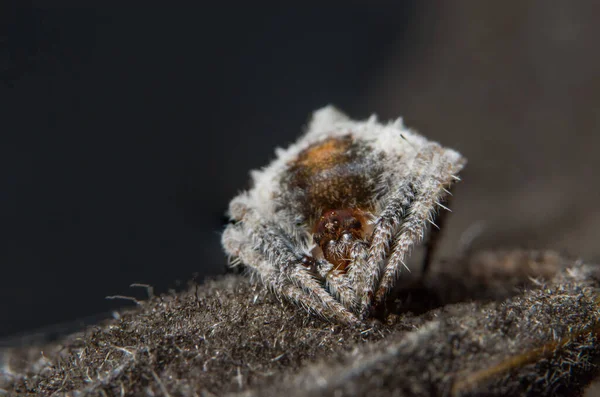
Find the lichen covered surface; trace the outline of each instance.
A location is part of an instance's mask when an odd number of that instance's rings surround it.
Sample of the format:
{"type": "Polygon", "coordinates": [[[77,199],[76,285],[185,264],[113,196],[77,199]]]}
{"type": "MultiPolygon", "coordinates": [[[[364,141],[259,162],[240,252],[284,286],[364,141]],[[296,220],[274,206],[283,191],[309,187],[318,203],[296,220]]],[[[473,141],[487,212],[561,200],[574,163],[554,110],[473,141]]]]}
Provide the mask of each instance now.
{"type": "Polygon", "coordinates": [[[375,321],[358,329],[326,323],[284,302],[240,276],[231,276],[190,288],[182,293],[150,298],[136,309],[121,313],[119,318],[48,345],[3,350],[1,357],[0,395],[161,395],[182,396],[239,394],[252,396],[377,395],[417,396],[442,395],[580,395],[596,373],[595,363],[600,354],[596,341],[599,334],[598,267],[565,259],[553,253],[513,251],[481,254],[436,264],[424,282],[408,281],[400,287],[390,305],[394,312],[384,324],[375,321]]]}

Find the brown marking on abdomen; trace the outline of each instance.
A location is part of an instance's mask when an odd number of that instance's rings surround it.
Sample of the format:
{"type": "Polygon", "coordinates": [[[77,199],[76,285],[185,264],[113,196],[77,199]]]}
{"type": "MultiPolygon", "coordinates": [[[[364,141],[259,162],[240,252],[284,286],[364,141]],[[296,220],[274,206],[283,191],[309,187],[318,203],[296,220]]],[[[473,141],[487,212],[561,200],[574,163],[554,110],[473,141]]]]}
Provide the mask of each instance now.
{"type": "Polygon", "coordinates": [[[362,208],[367,210],[373,200],[372,196],[374,180],[373,176],[374,170],[369,165],[367,157],[364,152],[368,149],[354,145],[353,138],[349,135],[340,137],[330,138],[309,147],[299,154],[297,160],[290,164],[287,182],[293,190],[300,188],[303,194],[301,200],[304,204],[303,210],[308,219],[319,215],[323,209],[340,208],[362,208]]]}
{"type": "Polygon", "coordinates": [[[347,162],[349,155],[348,151],[353,141],[349,135],[344,137],[336,138],[330,138],[320,143],[309,147],[299,154],[298,158],[294,164],[296,167],[308,169],[315,172],[329,168],[338,163],[347,162]]]}

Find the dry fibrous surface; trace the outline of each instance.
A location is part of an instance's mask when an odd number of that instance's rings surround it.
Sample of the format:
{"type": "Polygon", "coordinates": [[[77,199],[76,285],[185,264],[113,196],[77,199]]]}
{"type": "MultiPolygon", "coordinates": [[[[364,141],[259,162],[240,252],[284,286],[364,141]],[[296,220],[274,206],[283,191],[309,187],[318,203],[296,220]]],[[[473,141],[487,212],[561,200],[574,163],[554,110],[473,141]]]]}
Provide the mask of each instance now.
{"type": "Polygon", "coordinates": [[[466,258],[436,263],[424,282],[406,280],[389,303],[395,312],[383,323],[373,322],[369,327],[357,328],[329,324],[279,299],[241,276],[230,276],[175,294],[153,297],[116,319],[49,345],[5,350],[2,354],[2,372],[0,376],[0,394],[17,395],[160,395],[183,396],[210,395],[392,395],[405,396],[452,395],[579,395],[596,373],[595,361],[600,353],[596,342],[600,328],[598,324],[598,267],[564,258],[552,252],[509,251],[476,254],[466,258]]]}

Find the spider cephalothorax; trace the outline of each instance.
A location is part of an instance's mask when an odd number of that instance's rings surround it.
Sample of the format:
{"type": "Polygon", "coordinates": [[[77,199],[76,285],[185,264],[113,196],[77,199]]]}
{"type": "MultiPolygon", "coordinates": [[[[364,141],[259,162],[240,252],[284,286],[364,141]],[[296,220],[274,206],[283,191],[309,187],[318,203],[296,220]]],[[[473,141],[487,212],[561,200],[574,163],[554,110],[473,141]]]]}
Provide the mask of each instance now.
{"type": "Polygon", "coordinates": [[[315,228],[313,234],[313,238],[316,246],[313,252],[316,257],[323,258],[332,264],[335,270],[345,271],[351,265],[351,250],[355,243],[361,241],[365,243],[369,235],[368,232],[369,226],[368,219],[359,208],[344,208],[342,209],[325,211],[315,224],[315,228]]]}
{"type": "Polygon", "coordinates": [[[275,292],[324,317],[344,323],[356,324],[372,315],[374,307],[381,304],[395,283],[412,247],[422,239],[428,224],[432,223],[438,207],[445,208],[441,203],[465,162],[459,153],[428,140],[403,126],[401,120],[385,125],[378,123],[375,117],[363,122],[352,121],[331,106],[316,112],[306,134],[296,143],[284,150],[277,149],[277,158],[263,170],[252,172],[253,187],[232,200],[230,208],[231,223],[223,233],[223,245],[235,264],[243,263],[275,292]]]}

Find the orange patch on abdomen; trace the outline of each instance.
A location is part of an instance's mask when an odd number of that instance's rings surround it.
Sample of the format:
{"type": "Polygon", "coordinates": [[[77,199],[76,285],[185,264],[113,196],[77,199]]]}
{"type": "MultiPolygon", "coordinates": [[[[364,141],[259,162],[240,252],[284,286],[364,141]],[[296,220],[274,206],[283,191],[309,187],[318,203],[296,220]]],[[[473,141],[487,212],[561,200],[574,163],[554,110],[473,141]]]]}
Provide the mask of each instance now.
{"type": "Polygon", "coordinates": [[[306,212],[306,217],[311,218],[321,215],[321,210],[333,208],[345,208],[368,207],[372,199],[373,171],[368,165],[364,152],[365,148],[356,147],[351,135],[339,137],[330,138],[309,147],[300,153],[295,161],[290,164],[287,181],[293,189],[302,189],[306,212]]]}
{"type": "Polygon", "coordinates": [[[353,140],[348,136],[345,137],[331,138],[326,140],[318,144],[312,146],[301,152],[298,159],[295,163],[296,167],[309,169],[313,172],[317,172],[324,169],[330,168],[335,165],[341,163],[349,162],[349,155],[348,151],[353,140]]]}

